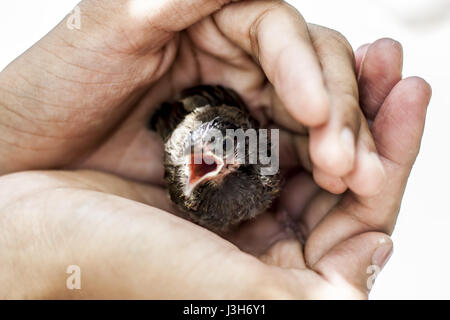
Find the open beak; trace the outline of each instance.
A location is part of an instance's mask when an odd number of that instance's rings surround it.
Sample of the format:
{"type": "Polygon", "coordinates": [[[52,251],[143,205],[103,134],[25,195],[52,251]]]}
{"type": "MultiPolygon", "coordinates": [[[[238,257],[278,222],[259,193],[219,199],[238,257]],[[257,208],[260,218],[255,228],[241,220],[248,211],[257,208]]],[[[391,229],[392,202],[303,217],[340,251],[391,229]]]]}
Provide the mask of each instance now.
{"type": "Polygon", "coordinates": [[[190,154],[190,161],[188,165],[189,171],[189,178],[186,187],[185,194],[190,195],[192,191],[198,185],[206,180],[210,179],[218,175],[222,169],[224,165],[224,161],[213,154],[214,153],[209,152],[202,155],[195,156],[195,154],[190,154]]]}

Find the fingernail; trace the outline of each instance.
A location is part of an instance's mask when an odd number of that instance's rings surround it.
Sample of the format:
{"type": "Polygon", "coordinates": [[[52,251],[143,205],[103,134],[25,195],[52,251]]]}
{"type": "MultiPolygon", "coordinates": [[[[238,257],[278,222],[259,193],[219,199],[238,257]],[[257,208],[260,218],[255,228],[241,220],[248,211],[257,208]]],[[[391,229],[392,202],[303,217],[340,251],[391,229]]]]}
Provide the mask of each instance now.
{"type": "Polygon", "coordinates": [[[340,138],[341,140],[341,145],[344,150],[351,158],[352,159],[354,159],[355,153],[355,139],[352,131],[347,127],[346,127],[342,130],[340,138]]]}
{"type": "Polygon", "coordinates": [[[364,63],[369,49],[372,44],[370,43],[365,45],[362,47],[367,46],[367,48],[362,58],[360,63],[359,70],[357,77],[357,81],[359,81],[360,80],[362,76],[364,63]]]}
{"type": "Polygon", "coordinates": [[[372,265],[375,265],[382,269],[388,261],[391,256],[393,252],[393,247],[392,242],[388,243],[383,239],[384,243],[379,246],[374,252],[372,258],[372,265]]]}

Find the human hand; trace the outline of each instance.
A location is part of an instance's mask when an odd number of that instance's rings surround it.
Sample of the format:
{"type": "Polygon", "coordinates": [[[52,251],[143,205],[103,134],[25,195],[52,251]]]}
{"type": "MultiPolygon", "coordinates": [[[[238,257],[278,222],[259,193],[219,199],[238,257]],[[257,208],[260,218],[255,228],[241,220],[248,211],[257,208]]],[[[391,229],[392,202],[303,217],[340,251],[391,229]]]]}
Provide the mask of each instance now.
{"type": "MultiPolygon", "coordinates": [[[[5,69],[0,76],[0,100],[3,106],[0,110],[0,173],[65,167],[102,170],[147,183],[161,184],[163,174],[161,141],[146,129],[146,122],[160,103],[172,97],[180,90],[198,83],[220,84],[233,88],[243,96],[253,113],[262,123],[279,127],[286,138],[284,150],[294,150],[289,158],[300,158],[304,166],[313,171],[316,183],[331,192],[342,193],[348,187],[360,195],[375,195],[384,184],[385,176],[367,125],[358,104],[358,93],[351,47],[341,35],[325,28],[306,24],[300,14],[290,6],[280,1],[245,1],[233,3],[221,0],[171,1],[162,2],[121,0],[117,1],[86,0],[80,4],[82,23],[81,30],[69,30],[64,21],[34,46],[5,69]]],[[[282,153],[282,160],[289,161],[282,153]]]]}
{"type": "MultiPolygon", "coordinates": [[[[299,220],[295,215],[303,211],[300,222],[308,236],[304,256],[299,242],[294,238],[271,239],[266,232],[259,233],[259,248],[264,241],[271,240],[260,253],[254,252],[261,260],[255,259],[207,230],[154,208],[165,208],[164,189],[125,181],[116,177],[94,172],[73,172],[21,173],[0,178],[0,189],[4,197],[1,206],[1,224],[8,227],[2,242],[2,288],[15,288],[9,292],[11,297],[26,297],[192,298],[366,298],[367,265],[375,264],[382,265],[387,257],[391,242],[386,233],[391,233],[405,184],[419,147],[430,89],[421,79],[413,78],[400,81],[401,51],[388,40],[382,40],[358,51],[357,58],[364,110],[373,121],[372,129],[380,150],[390,184],[382,193],[375,197],[358,197],[348,192],[341,201],[321,191],[314,196],[314,192],[308,192],[312,200],[307,209],[295,208],[301,201],[292,202],[293,193],[286,187],[284,199],[292,219],[299,220]],[[83,271],[83,288],[80,292],[65,290],[65,268],[71,264],[79,264],[83,271]],[[29,265],[33,265],[33,273],[27,272],[29,265]],[[380,247],[384,249],[374,256],[375,250],[380,247]],[[364,63],[360,66],[363,55],[364,63]]],[[[309,191],[312,182],[302,174],[296,180],[306,179],[301,190],[309,191]]],[[[243,246],[255,240],[248,236],[243,246]]],[[[268,214],[261,221],[272,218],[268,214]]],[[[272,229],[275,224],[264,224],[272,229]]],[[[307,191],[300,196],[308,198],[307,191]]]]}
{"type": "Polygon", "coordinates": [[[280,207],[284,209],[276,215],[266,215],[257,221],[251,222],[230,236],[231,240],[246,251],[262,257],[264,261],[290,266],[297,264],[303,268],[315,270],[327,278],[339,283],[352,283],[363,297],[367,289],[367,268],[372,264],[382,267],[389,255],[393,243],[386,237],[392,233],[397,217],[406,183],[420,146],[427,106],[431,95],[431,90],[428,84],[420,78],[413,77],[401,80],[402,60],[401,45],[390,39],[381,39],[370,45],[364,46],[357,51],[356,58],[362,107],[367,116],[386,171],[388,184],[377,196],[361,197],[350,191],[340,196],[331,194],[319,188],[309,175],[303,172],[293,173],[291,181],[284,189],[280,201],[280,207]],[[295,245],[295,238],[305,243],[303,253],[295,245]],[[384,247],[375,254],[377,247],[384,247]]]}
{"type": "MultiPolygon", "coordinates": [[[[154,8],[145,7],[151,2],[111,1],[86,1],[81,4],[84,24],[79,33],[66,29],[64,22],[0,74],[2,112],[1,173],[30,169],[62,167],[102,169],[130,178],[155,183],[161,182],[162,170],[159,143],[145,128],[145,121],[157,105],[180,89],[198,82],[219,82],[240,92],[260,119],[271,121],[295,133],[292,144],[305,162],[304,129],[299,128],[298,121],[310,126],[311,153],[316,181],[330,191],[339,192],[358,166],[342,149],[334,149],[340,131],[346,124],[348,111],[357,119],[350,122],[353,130],[362,120],[355,107],[357,96],[351,55],[340,35],[316,26],[306,27],[298,13],[287,7],[271,1],[247,2],[230,6],[183,32],[178,31],[200,19],[204,11],[213,12],[218,1],[200,1],[199,10],[182,11],[186,2],[179,3],[180,17],[164,9],[147,21],[154,8]],[[129,7],[131,3],[143,5],[141,17],[129,7]],[[275,32],[288,35],[287,39],[267,36],[275,32]],[[252,6],[256,19],[248,19],[248,6],[252,6]],[[254,22],[248,25],[236,24],[234,20],[254,22]],[[327,173],[328,158],[335,161],[327,173]],[[218,27],[226,36],[214,35],[218,27]],[[344,88],[331,85],[344,82],[344,88]],[[317,61],[324,66],[323,74],[317,61]]],[[[196,292],[203,297],[237,297],[235,288],[247,298],[260,291],[266,297],[324,297],[334,292],[347,292],[346,296],[361,296],[360,286],[354,289],[354,282],[361,281],[360,264],[349,267],[342,261],[322,275],[337,274],[344,277],[344,283],[329,285],[317,272],[319,267],[328,266],[323,252],[334,245],[349,246],[344,240],[361,231],[356,224],[337,218],[336,209],[324,221],[334,221],[332,234],[325,222],[313,228],[326,210],[310,209],[303,217],[308,221],[304,234],[309,235],[304,260],[298,241],[267,237],[263,231],[253,246],[250,233],[241,228],[239,236],[229,235],[243,249],[261,257],[262,261],[280,266],[290,266],[293,251],[294,271],[269,267],[250,257],[211,233],[150,207],[139,205],[135,201],[171,211],[162,189],[125,182],[96,173],[58,173],[43,174],[44,178],[28,173],[2,178],[3,194],[10,195],[2,205],[3,221],[8,230],[4,251],[12,254],[2,266],[38,266],[36,281],[22,282],[16,276],[21,269],[6,268],[4,283],[14,287],[16,295],[57,296],[65,293],[63,274],[67,265],[79,262],[88,273],[84,294],[88,297],[112,296],[108,290],[113,272],[121,271],[119,279],[111,287],[127,289],[120,292],[125,297],[195,297],[196,292]],[[201,259],[205,269],[188,274],[200,264],[198,257],[204,252],[217,253],[217,259],[201,259]],[[195,244],[181,256],[179,247],[186,246],[186,238],[195,244]],[[221,277],[205,277],[205,270],[217,270],[221,277]],[[11,244],[21,244],[28,250],[11,250],[11,244]],[[180,279],[187,290],[175,292],[180,279]],[[199,291],[194,285],[203,280],[205,291],[199,291]],[[324,295],[312,295],[325,284],[324,295]],[[181,261],[186,263],[183,271],[174,266],[181,261]],[[269,238],[271,245],[257,252],[269,238]],[[153,251],[152,259],[141,260],[153,251]],[[292,283],[300,284],[303,289],[291,287],[292,283]],[[222,262],[229,258],[234,267],[222,262]],[[164,282],[172,285],[164,292],[164,282]],[[173,225],[181,225],[176,233],[173,225]],[[266,290],[258,291],[262,283],[266,290]],[[62,284],[56,291],[54,284],[62,284]],[[50,184],[45,175],[51,175],[50,184]]],[[[382,175],[374,165],[361,171],[359,181],[374,181],[351,188],[360,193],[372,194],[378,192],[382,175]]],[[[404,175],[392,194],[382,199],[386,205],[380,219],[395,220],[395,204],[399,203],[405,180],[404,175]]],[[[380,239],[390,240],[379,234],[371,234],[354,242],[363,249],[351,255],[366,258],[380,239]]],[[[360,88],[367,95],[391,90],[377,91],[373,80],[360,88]]],[[[385,97],[365,108],[373,115],[385,97]]],[[[356,146],[368,144],[359,134],[356,146]]],[[[325,192],[312,203],[324,203],[325,192]]],[[[256,222],[260,226],[271,215],[267,214],[256,222]]],[[[372,218],[373,209],[364,212],[372,218]]],[[[298,186],[309,186],[304,180],[298,186]]],[[[302,210],[286,210],[293,214],[302,210]]],[[[330,260],[346,257],[341,254],[330,260]]],[[[253,226],[247,230],[262,230],[253,226]]],[[[294,193],[287,190],[284,197],[294,193]]]]}

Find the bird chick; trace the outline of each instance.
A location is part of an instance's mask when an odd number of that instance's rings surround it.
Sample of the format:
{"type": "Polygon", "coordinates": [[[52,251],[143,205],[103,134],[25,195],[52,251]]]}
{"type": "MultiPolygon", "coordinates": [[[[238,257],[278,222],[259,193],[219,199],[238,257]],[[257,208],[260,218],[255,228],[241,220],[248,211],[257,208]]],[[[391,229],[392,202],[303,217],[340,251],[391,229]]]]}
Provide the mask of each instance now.
{"type": "Polygon", "coordinates": [[[150,120],[150,127],[159,133],[164,142],[165,152],[165,176],[171,200],[194,222],[214,231],[227,231],[233,226],[252,218],[268,209],[279,193],[279,182],[278,167],[275,174],[264,174],[262,169],[266,164],[262,164],[258,156],[262,153],[259,148],[261,143],[268,155],[271,156],[271,142],[260,134],[258,122],[250,116],[246,105],[235,91],[221,86],[202,85],[184,90],[176,100],[163,103],[150,120]]]}

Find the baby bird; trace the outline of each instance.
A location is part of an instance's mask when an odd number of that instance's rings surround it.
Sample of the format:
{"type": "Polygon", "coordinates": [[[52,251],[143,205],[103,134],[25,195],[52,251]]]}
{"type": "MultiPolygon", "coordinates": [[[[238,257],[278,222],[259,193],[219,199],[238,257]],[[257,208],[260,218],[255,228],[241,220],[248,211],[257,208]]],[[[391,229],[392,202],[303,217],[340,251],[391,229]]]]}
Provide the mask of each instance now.
{"type": "Polygon", "coordinates": [[[250,116],[246,105],[235,91],[221,86],[201,85],[182,91],[178,98],[170,102],[163,103],[150,120],[150,128],[158,132],[164,142],[165,152],[165,176],[171,200],[194,222],[214,231],[227,231],[232,227],[252,218],[268,209],[279,193],[279,181],[278,166],[275,173],[265,174],[263,168],[268,164],[260,162],[261,151],[265,151],[269,158],[273,156],[269,134],[263,137],[257,121],[250,116]]]}

